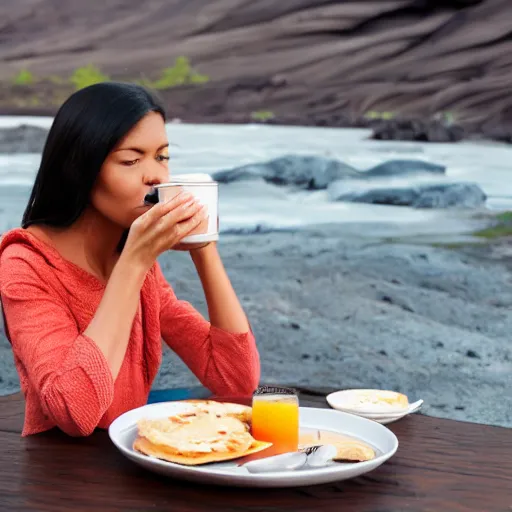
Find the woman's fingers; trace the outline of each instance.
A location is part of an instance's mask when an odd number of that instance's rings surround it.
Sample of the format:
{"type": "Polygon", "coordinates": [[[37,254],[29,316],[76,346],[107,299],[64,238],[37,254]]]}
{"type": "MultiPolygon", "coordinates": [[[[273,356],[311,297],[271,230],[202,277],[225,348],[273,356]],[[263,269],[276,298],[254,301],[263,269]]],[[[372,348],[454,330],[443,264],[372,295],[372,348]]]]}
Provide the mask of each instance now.
{"type": "Polygon", "coordinates": [[[207,217],[207,211],[206,206],[200,206],[199,204],[199,208],[194,215],[185,220],[175,224],[175,227],[172,233],[169,233],[169,238],[170,246],[176,245],[178,243],[186,236],[200,225],[203,220],[207,217]]]}
{"type": "Polygon", "coordinates": [[[165,203],[158,203],[147,212],[134,222],[133,231],[135,238],[146,241],[142,244],[147,248],[151,247],[154,252],[158,254],[176,245],[186,236],[199,226],[207,217],[207,208],[199,203],[191,193],[181,192],[165,203]]]}
{"type": "Polygon", "coordinates": [[[193,195],[187,192],[182,191],[168,201],[162,203],[158,203],[149,210],[145,215],[150,223],[156,222],[173,211],[189,203],[194,200],[193,195]]]}
{"type": "Polygon", "coordinates": [[[193,216],[186,220],[177,224],[181,235],[185,236],[200,225],[207,217],[208,214],[206,206],[200,206],[197,212],[193,216]]]}
{"type": "Polygon", "coordinates": [[[169,212],[161,218],[158,228],[160,232],[166,232],[172,230],[173,227],[193,217],[201,208],[201,204],[192,198],[192,199],[180,205],[169,212]]]}

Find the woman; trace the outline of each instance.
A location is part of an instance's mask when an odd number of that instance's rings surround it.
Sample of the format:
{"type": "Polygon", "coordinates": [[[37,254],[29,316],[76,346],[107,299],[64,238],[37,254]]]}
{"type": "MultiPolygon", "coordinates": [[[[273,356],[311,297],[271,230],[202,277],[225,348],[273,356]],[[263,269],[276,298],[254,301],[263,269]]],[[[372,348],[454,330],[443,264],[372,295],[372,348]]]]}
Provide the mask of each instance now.
{"type": "Polygon", "coordinates": [[[259,357],[250,326],[225,271],[215,244],[188,246],[179,242],[206,218],[207,212],[185,192],[168,202],[150,207],[142,201],[154,185],[168,180],[168,146],[163,108],[142,88],[132,84],[104,83],[88,87],[72,95],[61,107],[50,130],[32,193],[23,217],[22,227],[5,233],[0,243],[0,291],[6,327],[27,405],[23,437],[57,427],[72,436],[87,436],[97,428],[106,428],[119,414],[144,404],[161,362],[162,340],[179,355],[205,387],[217,395],[249,395],[257,387],[260,374],[259,357]],[[203,287],[209,311],[210,323],[188,303],[178,299],[163,275],[156,258],[168,249],[189,250],[203,287]]]}

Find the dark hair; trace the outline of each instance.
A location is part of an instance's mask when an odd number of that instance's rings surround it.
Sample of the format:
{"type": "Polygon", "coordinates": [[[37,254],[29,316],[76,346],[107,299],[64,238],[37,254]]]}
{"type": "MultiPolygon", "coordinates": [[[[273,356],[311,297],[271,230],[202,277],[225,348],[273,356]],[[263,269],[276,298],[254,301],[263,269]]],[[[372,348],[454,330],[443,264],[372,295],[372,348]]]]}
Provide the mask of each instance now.
{"type": "Polygon", "coordinates": [[[166,118],[163,106],[144,88],[135,84],[108,82],[93,85],[80,90],[71,95],[60,108],[56,115],[48,135],[31,195],[22,220],[22,227],[26,228],[32,224],[44,224],[56,227],[67,227],[74,223],[81,215],[89,202],[90,194],[105,159],[118,142],[149,112],[157,112],[166,118]]]}

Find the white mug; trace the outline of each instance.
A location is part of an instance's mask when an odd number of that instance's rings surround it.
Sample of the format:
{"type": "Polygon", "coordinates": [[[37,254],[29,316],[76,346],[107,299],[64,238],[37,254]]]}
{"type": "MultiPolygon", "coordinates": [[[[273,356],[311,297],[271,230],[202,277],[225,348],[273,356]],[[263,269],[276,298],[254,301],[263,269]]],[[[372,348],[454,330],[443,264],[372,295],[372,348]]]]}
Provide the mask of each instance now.
{"type": "Polygon", "coordinates": [[[190,193],[198,200],[200,204],[207,206],[207,219],[203,222],[189,235],[181,240],[181,243],[201,243],[214,241],[218,240],[219,236],[218,197],[218,183],[212,180],[211,176],[203,174],[187,174],[171,176],[171,182],[156,185],[155,188],[157,190],[159,202],[165,202],[177,195],[181,191],[185,191],[190,193]]]}

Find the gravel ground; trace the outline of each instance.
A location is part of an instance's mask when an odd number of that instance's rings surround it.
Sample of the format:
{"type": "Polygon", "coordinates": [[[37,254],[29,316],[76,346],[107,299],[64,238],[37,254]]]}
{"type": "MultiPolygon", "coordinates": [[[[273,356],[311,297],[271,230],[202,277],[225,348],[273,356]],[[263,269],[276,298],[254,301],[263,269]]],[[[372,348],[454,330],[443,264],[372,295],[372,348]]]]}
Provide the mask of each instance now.
{"type": "MultiPolygon", "coordinates": [[[[219,246],[225,265],[252,323],[261,355],[263,381],[315,387],[380,387],[405,392],[412,399],[425,399],[424,414],[512,427],[512,352],[509,345],[512,328],[512,290],[507,251],[494,251],[492,259],[485,257],[486,250],[445,249],[424,245],[380,241],[348,234],[341,226],[329,225],[288,232],[247,235],[224,235],[219,246]]],[[[206,307],[200,284],[189,256],[185,253],[168,253],[161,258],[162,267],[178,296],[190,301],[206,315],[206,307]]],[[[155,383],[156,388],[197,384],[197,380],[178,358],[166,348],[163,364],[155,383]]],[[[10,349],[2,330],[0,334],[0,394],[16,391],[19,387],[10,349]]],[[[21,202],[13,195],[3,203],[2,230],[16,225],[16,220],[5,213],[18,210],[21,202]]]]}

